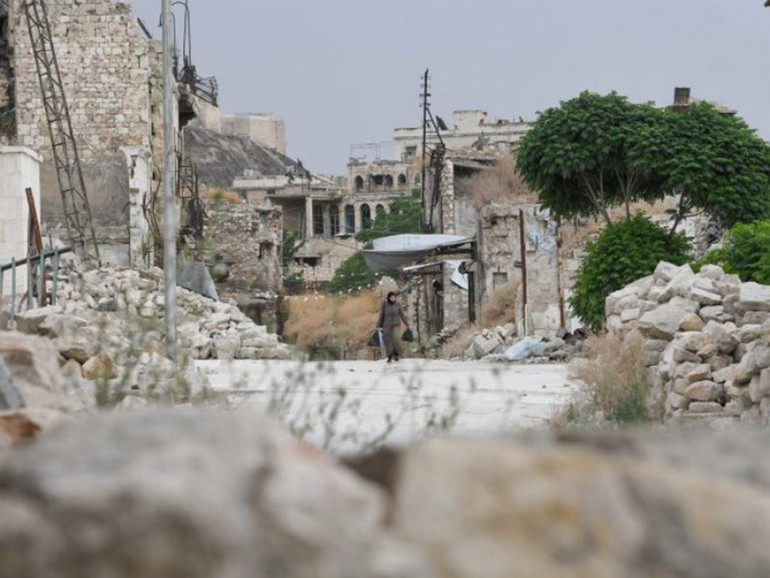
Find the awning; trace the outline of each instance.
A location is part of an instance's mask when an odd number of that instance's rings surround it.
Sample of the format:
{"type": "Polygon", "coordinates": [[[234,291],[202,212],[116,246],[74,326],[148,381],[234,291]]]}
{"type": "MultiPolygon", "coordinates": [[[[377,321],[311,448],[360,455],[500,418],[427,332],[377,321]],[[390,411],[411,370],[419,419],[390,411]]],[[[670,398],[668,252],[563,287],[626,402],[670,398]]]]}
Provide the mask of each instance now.
{"type": "Polygon", "coordinates": [[[364,251],[365,261],[370,270],[376,271],[384,269],[395,268],[399,266],[416,262],[431,255],[450,252],[454,249],[459,249],[464,245],[474,241],[474,237],[464,237],[453,235],[427,234],[403,234],[384,237],[373,240],[373,249],[364,251]]]}

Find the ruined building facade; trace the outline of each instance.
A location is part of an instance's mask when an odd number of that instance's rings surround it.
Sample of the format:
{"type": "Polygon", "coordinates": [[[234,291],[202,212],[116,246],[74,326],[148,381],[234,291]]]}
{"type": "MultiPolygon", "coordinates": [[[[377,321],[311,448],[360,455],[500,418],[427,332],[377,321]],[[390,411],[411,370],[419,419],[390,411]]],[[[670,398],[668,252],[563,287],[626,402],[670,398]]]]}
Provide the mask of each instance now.
{"type": "MultiPolygon", "coordinates": [[[[107,0],[46,0],[48,19],[85,180],[86,188],[103,260],[138,265],[146,256],[148,241],[147,207],[152,191],[158,189],[161,181],[162,119],[161,43],[152,39],[135,17],[129,4],[107,0]]],[[[51,150],[51,144],[22,1],[11,0],[0,29],[0,144],[27,146],[42,155],[40,220],[56,233],[56,226],[63,222],[63,210],[51,150]]],[[[183,94],[178,112],[185,107],[183,94]]]]}

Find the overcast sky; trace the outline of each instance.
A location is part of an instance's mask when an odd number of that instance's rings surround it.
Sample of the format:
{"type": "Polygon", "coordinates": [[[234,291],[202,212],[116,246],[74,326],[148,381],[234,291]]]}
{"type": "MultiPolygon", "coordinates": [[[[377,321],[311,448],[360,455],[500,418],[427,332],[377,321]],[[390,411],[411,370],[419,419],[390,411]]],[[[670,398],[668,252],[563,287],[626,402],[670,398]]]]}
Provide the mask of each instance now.
{"type": "MultiPolygon", "coordinates": [[[[272,111],[285,120],[289,155],[300,158],[313,172],[345,174],[351,144],[391,140],[393,127],[420,125],[421,117],[418,98],[420,77],[426,67],[432,75],[432,110],[450,122],[453,109],[483,109],[496,118],[536,119],[536,113],[588,89],[602,93],[615,90],[633,100],[670,104],[675,86],[691,86],[693,98],[722,102],[732,107],[765,138],[770,138],[770,9],[764,9],[762,0],[513,0],[496,2],[388,0],[327,1],[189,0],[192,20],[192,56],[200,75],[218,77],[221,109],[226,113],[272,111]]],[[[129,0],[157,38],[161,0],[129,0]]]]}

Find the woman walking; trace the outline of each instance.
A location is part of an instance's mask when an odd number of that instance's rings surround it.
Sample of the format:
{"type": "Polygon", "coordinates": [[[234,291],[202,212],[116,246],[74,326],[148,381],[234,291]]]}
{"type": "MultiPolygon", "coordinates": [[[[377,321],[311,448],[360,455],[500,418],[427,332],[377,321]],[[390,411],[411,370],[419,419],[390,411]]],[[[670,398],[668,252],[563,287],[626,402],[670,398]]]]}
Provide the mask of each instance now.
{"type": "Polygon", "coordinates": [[[382,330],[383,337],[387,355],[387,362],[398,361],[400,357],[403,357],[403,349],[396,332],[399,328],[402,319],[408,330],[409,325],[405,316],[400,306],[396,300],[396,293],[392,291],[387,294],[386,302],[383,302],[379,316],[377,328],[382,330]]]}

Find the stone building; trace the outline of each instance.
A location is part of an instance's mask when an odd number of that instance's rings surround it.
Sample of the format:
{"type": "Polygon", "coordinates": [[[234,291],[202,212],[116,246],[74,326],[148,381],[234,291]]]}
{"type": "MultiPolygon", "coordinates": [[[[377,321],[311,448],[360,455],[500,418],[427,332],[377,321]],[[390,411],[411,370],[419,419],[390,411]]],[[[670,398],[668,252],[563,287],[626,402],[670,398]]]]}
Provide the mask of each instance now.
{"type": "MultiPolygon", "coordinates": [[[[506,156],[490,151],[466,150],[447,152],[442,164],[436,197],[429,196],[423,209],[425,221],[432,224],[436,233],[476,238],[477,250],[476,259],[464,258],[465,267],[473,276],[475,304],[469,303],[470,292],[457,283],[457,265],[451,259],[438,268],[425,269],[433,275],[419,281],[427,287],[434,281],[441,283],[443,290],[442,316],[439,325],[453,327],[469,321],[469,309],[477,311],[502,287],[512,283],[520,284],[516,315],[520,334],[549,334],[561,327],[569,327],[571,320],[569,309],[566,304],[578,264],[579,252],[579,226],[572,222],[560,223],[540,208],[534,195],[523,192],[503,196],[493,202],[479,203],[476,197],[479,192],[469,185],[477,175],[494,170],[506,156]]],[[[426,181],[429,191],[433,184],[433,176],[426,181]]],[[[429,294],[424,288],[422,300],[426,301],[429,294]]]]}
{"type": "MultiPolygon", "coordinates": [[[[507,152],[512,150],[532,125],[521,117],[517,120],[491,119],[485,110],[461,110],[453,112],[453,127],[441,131],[441,137],[447,150],[459,150],[469,148],[507,152]]],[[[422,155],[422,127],[394,128],[394,141],[397,154],[401,161],[410,162],[422,155]]],[[[437,136],[430,131],[427,135],[427,146],[434,147],[438,142],[437,136]]]]}
{"type": "MultiPolygon", "coordinates": [[[[110,0],[46,0],[48,19],[77,144],[93,219],[103,260],[126,265],[146,262],[149,228],[146,218],[148,201],[162,179],[162,84],[160,43],[152,39],[135,17],[129,4],[110,0]]],[[[51,229],[63,222],[63,212],[44,109],[22,3],[18,0],[12,0],[4,17],[0,15],[0,91],[5,95],[0,98],[0,143],[30,147],[41,155],[41,221],[51,229]]],[[[187,86],[180,84],[177,91],[175,133],[181,123],[195,116],[196,99],[187,86]]]]}

